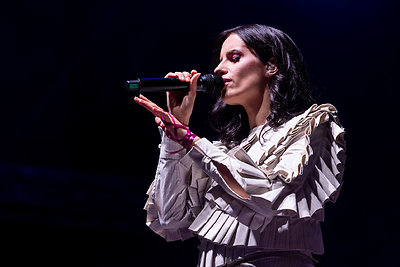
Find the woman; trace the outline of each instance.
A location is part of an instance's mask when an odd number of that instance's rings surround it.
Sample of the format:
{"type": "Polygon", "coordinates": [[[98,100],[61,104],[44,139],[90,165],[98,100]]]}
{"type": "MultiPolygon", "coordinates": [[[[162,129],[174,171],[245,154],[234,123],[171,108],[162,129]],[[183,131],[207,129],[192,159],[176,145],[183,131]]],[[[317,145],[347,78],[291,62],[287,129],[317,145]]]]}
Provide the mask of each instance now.
{"type": "Polygon", "coordinates": [[[217,65],[214,71],[224,79],[225,85],[213,110],[215,125],[220,134],[220,141],[212,143],[195,135],[187,128],[196,96],[196,83],[200,74],[195,71],[170,73],[165,77],[172,77],[191,82],[188,93],[167,92],[168,113],[142,95],[134,100],[154,114],[162,136],[160,156],[156,176],[148,192],[149,198],[145,208],[148,214],[147,221],[149,227],[169,241],[188,238],[197,235],[201,240],[198,266],[314,266],[313,254],[323,254],[323,241],[319,222],[323,220],[323,204],[329,200],[335,202],[341,185],[345,156],[344,130],[336,117],[337,110],[330,104],[317,106],[313,102],[302,56],[293,41],[281,31],[264,25],[246,25],[224,31],[217,38],[215,52],[217,65]]]}

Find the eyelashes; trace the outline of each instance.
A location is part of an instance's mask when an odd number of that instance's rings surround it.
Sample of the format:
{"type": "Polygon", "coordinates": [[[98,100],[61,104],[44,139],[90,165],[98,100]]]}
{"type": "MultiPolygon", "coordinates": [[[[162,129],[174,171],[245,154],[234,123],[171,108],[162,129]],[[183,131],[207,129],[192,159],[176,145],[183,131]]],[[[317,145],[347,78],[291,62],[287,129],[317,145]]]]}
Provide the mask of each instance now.
{"type": "MultiPolygon", "coordinates": [[[[232,62],[236,63],[237,62],[239,61],[242,55],[239,51],[235,50],[228,52],[226,56],[226,58],[232,62]]],[[[219,62],[220,64],[222,61],[222,59],[220,59],[219,62]]]]}
{"type": "Polygon", "coordinates": [[[236,62],[238,62],[241,56],[239,54],[235,53],[236,54],[232,54],[231,59],[231,61],[236,62]]]}

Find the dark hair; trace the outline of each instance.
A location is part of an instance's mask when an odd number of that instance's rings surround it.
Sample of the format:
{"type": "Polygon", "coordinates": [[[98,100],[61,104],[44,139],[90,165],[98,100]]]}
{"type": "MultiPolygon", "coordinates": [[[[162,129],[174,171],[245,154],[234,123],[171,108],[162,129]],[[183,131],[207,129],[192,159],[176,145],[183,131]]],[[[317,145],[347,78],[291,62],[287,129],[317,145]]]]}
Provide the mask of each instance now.
{"type": "MultiPolygon", "coordinates": [[[[233,33],[238,35],[252,52],[265,64],[273,57],[275,57],[278,70],[276,74],[272,76],[269,84],[270,94],[270,104],[271,112],[267,119],[267,124],[273,128],[278,127],[292,118],[308,109],[314,102],[308,77],[302,56],[298,48],[289,36],[277,29],[263,25],[255,24],[245,25],[226,30],[219,34],[215,42],[213,54],[213,70],[219,63],[220,52],[223,42],[233,33]]],[[[247,114],[242,106],[233,106],[224,104],[219,96],[211,114],[213,121],[213,126],[220,135],[221,142],[229,147],[239,144],[241,140],[249,134],[249,126],[247,114]]]]}

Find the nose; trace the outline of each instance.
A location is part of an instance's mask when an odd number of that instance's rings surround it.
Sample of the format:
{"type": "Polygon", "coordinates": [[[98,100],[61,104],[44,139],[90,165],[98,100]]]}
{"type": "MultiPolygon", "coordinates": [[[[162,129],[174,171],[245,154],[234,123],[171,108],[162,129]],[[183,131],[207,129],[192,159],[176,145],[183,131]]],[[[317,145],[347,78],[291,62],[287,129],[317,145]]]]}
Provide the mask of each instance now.
{"type": "Polygon", "coordinates": [[[228,72],[226,68],[222,65],[222,61],[214,70],[214,73],[220,76],[222,76],[228,72]]]}

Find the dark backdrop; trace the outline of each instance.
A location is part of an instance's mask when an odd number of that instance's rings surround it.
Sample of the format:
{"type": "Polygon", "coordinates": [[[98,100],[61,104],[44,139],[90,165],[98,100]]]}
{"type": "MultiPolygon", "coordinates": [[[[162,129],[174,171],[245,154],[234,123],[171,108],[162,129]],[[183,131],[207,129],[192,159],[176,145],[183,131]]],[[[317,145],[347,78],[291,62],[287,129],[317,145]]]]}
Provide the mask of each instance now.
{"type": "MultiPolygon", "coordinates": [[[[326,219],[323,225],[326,253],[321,260],[324,266],[397,266],[396,257],[399,236],[396,182],[398,178],[397,147],[397,75],[399,58],[398,33],[398,11],[396,1],[383,0],[335,1],[154,1],[101,0],[97,1],[37,1],[2,2],[0,10],[1,47],[0,148],[0,242],[3,248],[0,252],[0,262],[11,262],[10,266],[33,264],[47,265],[126,266],[194,266],[197,260],[197,240],[167,243],[147,228],[143,208],[146,198],[145,193],[153,178],[157,161],[159,136],[151,115],[133,102],[133,95],[124,90],[124,81],[140,77],[163,77],[167,72],[196,69],[204,74],[210,72],[211,52],[214,39],[222,30],[242,24],[259,23],[279,28],[291,36],[302,50],[319,103],[330,102],[338,108],[340,118],[346,130],[348,154],[344,186],[337,204],[327,204],[326,219]]],[[[205,119],[212,104],[208,96],[200,95],[192,119],[191,128],[199,135],[214,139],[215,135],[209,128],[205,119]]],[[[147,94],[158,104],[165,106],[165,96],[161,94],[147,94]]]]}

